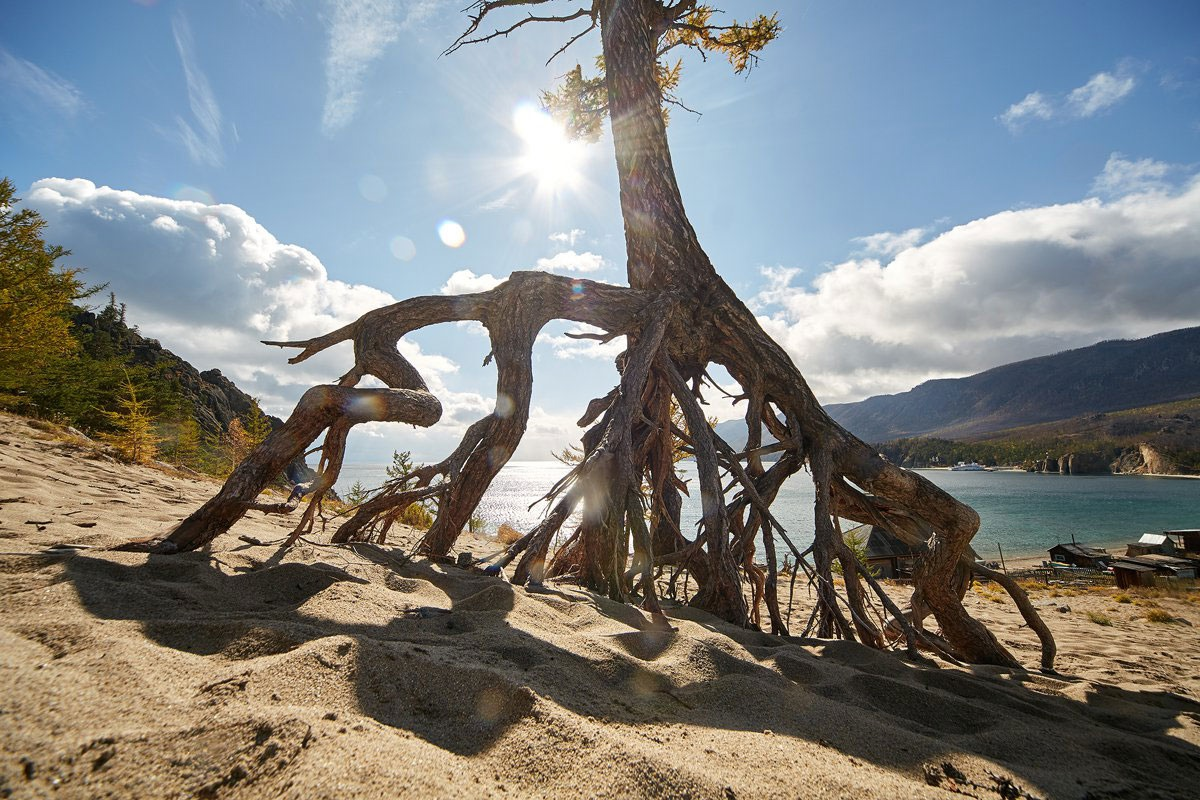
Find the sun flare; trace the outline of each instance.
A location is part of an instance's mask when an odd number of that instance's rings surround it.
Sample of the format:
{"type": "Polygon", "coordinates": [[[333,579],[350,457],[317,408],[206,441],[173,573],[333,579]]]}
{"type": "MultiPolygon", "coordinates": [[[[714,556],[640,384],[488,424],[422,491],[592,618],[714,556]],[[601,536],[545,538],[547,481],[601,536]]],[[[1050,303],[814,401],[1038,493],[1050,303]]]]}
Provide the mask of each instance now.
{"type": "Polygon", "coordinates": [[[534,178],[540,191],[554,192],[577,187],[582,181],[586,151],[583,143],[571,140],[560,125],[541,109],[531,104],[521,104],[513,114],[513,127],[525,146],[518,161],[521,172],[534,178]]]}

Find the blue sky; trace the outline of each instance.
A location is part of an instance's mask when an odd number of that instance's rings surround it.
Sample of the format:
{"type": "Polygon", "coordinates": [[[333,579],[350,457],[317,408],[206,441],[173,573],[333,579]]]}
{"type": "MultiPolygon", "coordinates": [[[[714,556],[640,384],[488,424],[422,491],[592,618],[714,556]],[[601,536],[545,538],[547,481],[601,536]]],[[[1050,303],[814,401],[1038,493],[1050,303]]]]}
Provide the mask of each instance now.
{"type": "MultiPolygon", "coordinates": [[[[201,368],[218,367],[282,416],[305,387],[340,376],[350,357],[344,351],[295,367],[257,340],[317,335],[393,298],[486,288],[514,269],[544,269],[622,283],[624,252],[610,139],[579,148],[560,142],[536,112],[537,93],[578,62],[590,65],[599,44],[594,34],[547,67],[565,32],[551,25],[440,57],[465,24],[461,0],[231,0],[223,2],[86,1],[10,4],[0,31],[0,170],[49,221],[48,238],[70,248],[91,281],[109,283],[142,329],[201,368]]],[[[712,261],[792,355],[824,402],[843,402],[1072,347],[1200,324],[1200,6],[1193,2],[763,3],[728,3],[739,16],[777,9],[786,30],[748,77],[732,76],[724,63],[687,63],[679,95],[700,117],[676,109],[669,132],[685,203],[712,261]]],[[[494,376],[480,366],[487,341],[470,326],[443,326],[402,345],[444,400],[447,417],[433,432],[377,425],[354,436],[351,460],[385,459],[394,447],[439,458],[468,423],[492,410],[494,376]]],[[[612,385],[612,350],[566,340],[557,324],[536,348],[535,410],[522,458],[539,458],[576,435],[573,422],[587,401],[612,385]]],[[[718,417],[738,411],[713,404],[718,417]]]]}

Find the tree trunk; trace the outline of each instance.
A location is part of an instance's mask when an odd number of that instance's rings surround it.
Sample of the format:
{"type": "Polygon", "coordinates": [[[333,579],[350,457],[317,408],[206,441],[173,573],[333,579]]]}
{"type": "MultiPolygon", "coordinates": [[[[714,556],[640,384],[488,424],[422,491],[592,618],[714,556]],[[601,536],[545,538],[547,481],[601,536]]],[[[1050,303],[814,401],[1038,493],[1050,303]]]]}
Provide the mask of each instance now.
{"type": "MultiPolygon", "coordinates": [[[[458,448],[443,462],[418,470],[418,485],[437,492],[440,509],[422,549],[433,556],[448,552],[492,480],[509,458],[525,432],[532,384],[532,347],[538,332],[552,318],[587,322],[630,342],[617,364],[622,376],[616,390],[591,403],[583,419],[585,457],[548,497],[565,495],[550,518],[510,550],[508,560],[525,551],[516,573],[523,578],[540,565],[549,542],[579,501],[584,505],[584,521],[576,536],[553,557],[548,574],[575,574],[595,590],[623,600],[631,595],[634,571],[627,569],[630,537],[634,536],[645,606],[658,610],[650,570],[656,565],[687,569],[700,585],[692,602],[738,625],[751,620],[738,572],[739,562],[760,576],[753,562],[755,532],[762,530],[770,560],[763,588],[775,632],[783,632],[770,536],[786,532],[769,511],[781,481],[808,461],[816,488],[815,572],[822,632],[884,646],[878,630],[869,620],[854,568],[844,572],[853,583],[844,602],[832,582],[832,562],[849,557],[831,516],[880,523],[927,551],[917,566],[912,610],[907,616],[869,582],[912,646],[935,641],[918,630],[926,609],[935,616],[953,654],[968,661],[1014,666],[1017,662],[986,628],[967,614],[961,602],[969,578],[968,545],[980,523],[976,513],[916,473],[898,469],[827,416],[793,362],[714,270],[687,217],[672,164],[655,68],[667,7],[659,0],[596,0],[591,8],[599,22],[627,252],[628,289],[538,273],[518,273],[490,292],[454,298],[414,298],[370,313],[348,327],[312,341],[280,344],[305,348],[294,363],[347,338],[355,341],[355,366],[337,386],[310,390],[288,423],[237,469],[220,493],[157,546],[165,550],[196,548],[233,524],[276,471],[327,428],[322,458],[323,484],[333,482],[349,425],[371,418],[431,424],[441,411],[415,370],[395,351],[398,338],[427,324],[474,319],[489,329],[497,371],[497,410],[471,426],[458,448]],[[721,364],[742,388],[750,452],[736,455],[712,430],[701,409],[698,394],[709,363],[721,364]],[[679,498],[672,461],[676,435],[685,438],[696,460],[703,517],[694,543],[679,531],[679,498]],[[763,423],[779,441],[780,463],[764,471],[757,448],[763,423]],[[687,431],[675,431],[666,410],[672,397],[683,411],[687,431]],[[727,505],[720,470],[725,469],[743,494],[727,505]],[[352,389],[367,373],[383,379],[389,390],[352,389]],[[652,529],[642,523],[640,494],[652,512],[652,529]]],[[[368,504],[349,524],[347,536],[360,534],[374,516],[412,497],[403,490],[368,504]]],[[[472,31],[488,11],[525,3],[477,2],[472,31]]],[[[799,551],[786,539],[801,568],[810,569],[799,551]]],[[[1026,602],[1021,612],[1037,617],[1026,602]]]]}

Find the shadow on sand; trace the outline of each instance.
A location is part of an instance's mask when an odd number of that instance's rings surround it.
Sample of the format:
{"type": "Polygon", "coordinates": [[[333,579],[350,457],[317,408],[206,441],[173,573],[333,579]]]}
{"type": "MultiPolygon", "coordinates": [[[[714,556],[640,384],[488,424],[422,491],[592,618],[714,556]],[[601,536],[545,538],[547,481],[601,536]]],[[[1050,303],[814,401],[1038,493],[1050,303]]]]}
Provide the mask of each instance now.
{"type": "Polygon", "coordinates": [[[213,660],[213,671],[228,678],[190,689],[220,701],[223,694],[249,693],[286,704],[362,714],[465,757],[486,751],[515,724],[553,724],[567,713],[611,723],[616,731],[665,724],[761,733],[805,740],[920,780],[923,768],[970,754],[1004,767],[1016,782],[1059,796],[1172,797],[1200,788],[1200,751],[1169,733],[1185,716],[1200,723],[1200,704],[1178,695],[1075,682],[1070,678],[980,668],[971,671],[921,666],[848,642],[786,640],[731,627],[687,607],[667,610],[679,631],[650,630],[640,611],[573,588],[532,593],[496,579],[419,561],[398,568],[394,552],[368,546],[356,552],[325,550],[287,556],[326,558],[313,564],[261,558],[266,549],[245,547],[219,553],[116,559],[80,554],[62,565],[88,611],[99,619],[137,621],[148,638],[163,647],[213,660]]]}

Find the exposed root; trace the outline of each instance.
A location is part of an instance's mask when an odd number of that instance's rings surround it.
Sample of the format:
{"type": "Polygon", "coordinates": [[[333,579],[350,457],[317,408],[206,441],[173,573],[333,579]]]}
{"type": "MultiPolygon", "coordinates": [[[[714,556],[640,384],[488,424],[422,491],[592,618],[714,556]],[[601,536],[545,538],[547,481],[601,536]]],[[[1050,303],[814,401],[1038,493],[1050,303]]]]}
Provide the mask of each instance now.
{"type": "Polygon", "coordinates": [[[618,360],[619,384],[584,413],[583,458],[547,495],[552,511],[489,567],[495,573],[515,562],[512,581],[538,583],[550,576],[569,576],[614,599],[637,602],[664,624],[655,573],[672,568],[667,596],[674,596],[676,579],[686,571],[699,588],[687,601],[738,625],[759,626],[764,604],[773,634],[787,635],[792,626],[780,609],[776,541],[782,541],[796,560],[790,585],[803,570],[818,601],[803,633],[855,640],[876,648],[893,648],[901,637],[914,659],[922,649],[956,661],[1018,665],[989,631],[966,614],[961,601],[972,571],[1004,584],[1042,642],[1042,668],[1052,669],[1054,643],[1018,586],[972,564],[969,542],[979,524],[975,513],[921,477],[888,463],[824,415],[791,362],[748,321],[746,307],[716,290],[717,313],[677,295],[580,281],[540,273],[516,273],[498,288],[474,296],[418,298],[375,311],[331,335],[282,345],[302,348],[298,362],[340,341],[354,341],[355,364],[337,385],[311,388],[288,421],[238,466],[221,491],[162,540],[140,547],[163,553],[197,548],[225,531],[249,510],[285,513],[287,504],[259,504],[257,494],[295,457],[307,451],[321,434],[319,476],[290,541],[313,532],[326,494],[338,477],[350,427],[364,421],[398,421],[431,426],[442,411],[420,376],[395,348],[400,336],[428,325],[455,320],[478,320],[488,329],[497,376],[497,410],[473,423],[448,458],[401,477],[355,509],[333,534],[333,542],[381,542],[403,510],[413,503],[436,498],[436,518],[419,551],[435,558],[448,554],[491,482],[519,445],[528,421],[534,339],[548,321],[561,318],[596,325],[606,338],[624,334],[630,345],[618,360]],[[840,535],[840,518],[880,524],[922,550],[910,609],[901,609],[854,557],[840,535]],[[705,362],[695,360],[700,343],[745,387],[747,444],[739,453],[716,434],[701,409],[705,362]],[[784,481],[808,464],[816,491],[814,543],[805,552],[797,548],[771,507],[784,481]],[[703,517],[693,538],[680,531],[681,482],[673,465],[681,446],[695,459],[703,517]],[[578,509],[583,521],[547,564],[551,543],[578,509]],[[383,380],[388,389],[356,388],[368,374],[383,380]],[[939,620],[941,637],[923,630],[922,622],[931,613],[939,620]],[[839,564],[845,587],[840,591],[831,572],[839,564]],[[779,440],[764,446],[763,427],[779,440]],[[748,604],[743,589],[743,575],[751,586],[748,604]],[[767,564],[755,560],[759,541],[767,564]],[[683,422],[672,419],[673,402],[683,422]]]}

